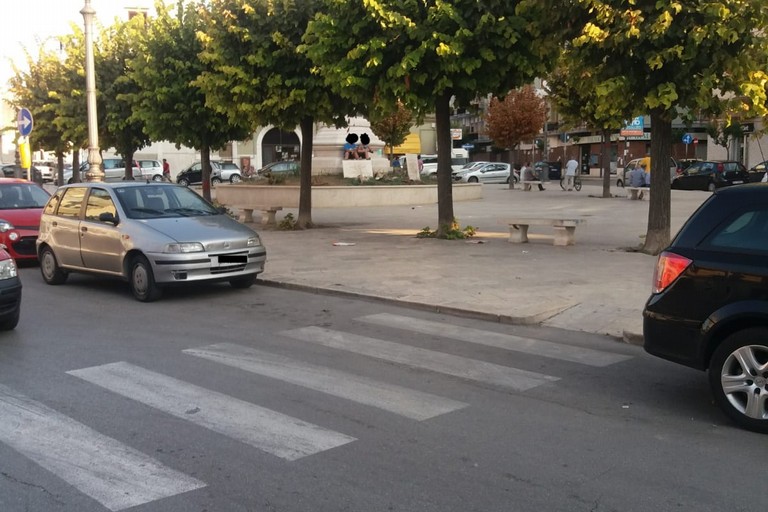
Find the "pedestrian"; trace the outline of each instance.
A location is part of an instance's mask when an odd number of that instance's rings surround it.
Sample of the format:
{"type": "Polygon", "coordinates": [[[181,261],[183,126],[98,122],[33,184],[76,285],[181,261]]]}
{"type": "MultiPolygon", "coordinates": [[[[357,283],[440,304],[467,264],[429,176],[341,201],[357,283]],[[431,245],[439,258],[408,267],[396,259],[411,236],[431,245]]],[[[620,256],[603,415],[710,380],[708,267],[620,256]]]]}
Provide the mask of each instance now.
{"type": "Polygon", "coordinates": [[[420,174],[423,172],[424,164],[421,156],[420,153],[417,157],[418,166],[419,174],[420,174]]]}
{"type": "MultiPolygon", "coordinates": [[[[630,172],[628,178],[628,182],[630,187],[646,187],[646,174],[638,161],[630,172]]],[[[638,199],[643,200],[643,191],[641,190],[638,195],[638,199]]]]}
{"type": "Polygon", "coordinates": [[[349,133],[345,139],[346,142],[343,147],[345,160],[358,159],[357,148],[358,135],[354,133],[349,133]]]}
{"type": "Polygon", "coordinates": [[[574,158],[570,158],[566,163],[565,178],[565,188],[568,192],[573,190],[574,181],[578,168],[578,162],[574,158]]]}
{"type": "MultiPolygon", "coordinates": [[[[530,161],[524,163],[520,170],[521,181],[526,182],[535,181],[539,181],[538,186],[539,190],[541,191],[545,190],[543,186],[540,181],[540,177],[536,173],[535,169],[531,167],[530,161]]],[[[530,190],[532,186],[528,183],[524,183],[524,190],[530,190]]]]}
{"type": "Polygon", "coordinates": [[[170,166],[166,159],[164,157],[162,167],[163,179],[169,181],[167,182],[171,182],[170,170],[170,166]]]}
{"type": "Polygon", "coordinates": [[[356,148],[357,154],[357,158],[362,159],[369,160],[370,158],[371,150],[369,146],[370,142],[370,139],[367,133],[360,134],[360,145],[356,148]]]}
{"type": "Polygon", "coordinates": [[[393,170],[393,172],[399,172],[401,168],[401,163],[399,158],[393,156],[391,162],[391,166],[393,170]]]}

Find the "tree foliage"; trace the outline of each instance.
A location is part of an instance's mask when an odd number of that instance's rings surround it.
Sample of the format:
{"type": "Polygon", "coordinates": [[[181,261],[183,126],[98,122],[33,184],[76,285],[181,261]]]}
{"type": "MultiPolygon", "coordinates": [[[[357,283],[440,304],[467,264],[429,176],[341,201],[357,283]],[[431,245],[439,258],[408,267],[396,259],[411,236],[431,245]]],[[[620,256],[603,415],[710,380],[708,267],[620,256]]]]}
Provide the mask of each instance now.
{"type": "Polygon", "coordinates": [[[382,113],[382,111],[377,109],[372,111],[369,116],[372,131],[390,148],[390,162],[394,157],[394,147],[404,143],[414,122],[414,113],[398,101],[393,109],[387,113],[382,113]]]}
{"type": "Polygon", "coordinates": [[[527,85],[521,88],[511,91],[501,100],[495,96],[491,99],[486,116],[486,124],[489,137],[497,147],[503,148],[514,149],[522,142],[531,141],[540,133],[546,121],[547,111],[546,99],[538,96],[533,86],[527,85]]]}
{"type": "Polygon", "coordinates": [[[554,41],[537,31],[537,25],[531,21],[541,14],[534,2],[525,10],[519,9],[517,0],[458,0],[442,1],[382,0],[374,2],[350,2],[343,0],[325,0],[323,9],[310,24],[305,37],[307,53],[331,86],[344,96],[354,100],[367,100],[373,93],[376,103],[394,105],[398,99],[420,117],[427,111],[435,114],[438,151],[438,235],[443,236],[453,223],[451,166],[450,103],[453,97],[456,106],[466,105],[477,96],[504,93],[515,86],[527,83],[547,70],[554,41]]]}
{"type": "Polygon", "coordinates": [[[229,115],[209,106],[205,93],[195,82],[207,68],[199,58],[203,48],[197,36],[198,32],[204,28],[202,17],[196,7],[178,0],[174,14],[163,3],[156,6],[157,15],[152,20],[139,44],[139,51],[130,61],[130,77],[139,87],[132,97],[132,119],[142,125],[152,140],[164,140],[200,150],[203,169],[203,196],[211,200],[210,181],[211,172],[210,151],[223,147],[231,140],[242,140],[248,136],[249,130],[246,124],[233,122],[229,115]]]}
{"type": "Polygon", "coordinates": [[[334,93],[321,77],[312,71],[312,62],[298,50],[308,23],[316,14],[320,3],[314,0],[211,0],[203,15],[205,29],[200,33],[203,49],[201,57],[208,67],[194,83],[205,91],[209,105],[228,116],[231,122],[242,122],[251,127],[273,125],[279,128],[292,129],[298,125],[302,135],[299,215],[297,221],[298,228],[311,227],[311,167],[313,139],[315,123],[319,122],[340,127],[346,125],[346,118],[358,110],[355,104],[334,93]]]}
{"type": "Polygon", "coordinates": [[[564,41],[570,57],[593,72],[592,79],[599,84],[612,84],[606,91],[605,102],[621,105],[630,97],[634,107],[634,115],[651,114],[652,193],[644,252],[657,253],[668,244],[670,237],[670,182],[667,164],[671,155],[671,122],[678,115],[691,116],[700,108],[714,111],[723,108],[724,97],[758,113],[765,113],[767,74],[758,64],[767,47],[765,30],[768,14],[764,0],[723,0],[702,2],[698,0],[661,0],[653,2],[639,2],[635,0],[523,0],[550,13],[540,21],[548,25],[553,36],[564,41]]]}

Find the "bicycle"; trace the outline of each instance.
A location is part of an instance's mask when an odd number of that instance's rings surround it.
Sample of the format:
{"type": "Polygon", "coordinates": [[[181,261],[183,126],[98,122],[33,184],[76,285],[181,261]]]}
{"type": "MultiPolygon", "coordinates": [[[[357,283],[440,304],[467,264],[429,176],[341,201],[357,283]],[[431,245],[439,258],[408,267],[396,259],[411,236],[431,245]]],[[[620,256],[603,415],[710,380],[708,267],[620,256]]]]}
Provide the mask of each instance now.
{"type": "MultiPolygon", "coordinates": [[[[573,186],[576,191],[580,191],[582,187],[582,183],[581,181],[580,174],[575,174],[573,182],[573,186]]],[[[562,175],[560,181],[560,187],[564,190],[566,190],[565,185],[565,175],[562,175]]]]}

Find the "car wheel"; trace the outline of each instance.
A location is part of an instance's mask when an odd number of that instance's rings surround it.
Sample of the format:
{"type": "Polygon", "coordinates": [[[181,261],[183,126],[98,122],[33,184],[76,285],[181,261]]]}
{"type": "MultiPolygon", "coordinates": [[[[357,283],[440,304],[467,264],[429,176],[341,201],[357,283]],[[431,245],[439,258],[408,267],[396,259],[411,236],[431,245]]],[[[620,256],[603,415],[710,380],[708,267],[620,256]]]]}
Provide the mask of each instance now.
{"type": "Polygon", "coordinates": [[[39,256],[40,267],[42,276],[45,282],[50,285],[57,285],[62,284],[66,281],[68,274],[58,266],[57,260],[51,248],[47,246],[43,246],[40,251],[39,256]]]}
{"type": "Polygon", "coordinates": [[[478,182],[478,178],[476,177],[470,177],[468,180],[469,183],[476,183],[478,182]]]}
{"type": "Polygon", "coordinates": [[[222,182],[221,178],[217,177],[213,177],[212,179],[211,177],[211,183],[215,185],[216,184],[218,184],[222,182]]]}
{"type": "Polygon", "coordinates": [[[162,182],[163,180],[163,179],[162,175],[155,175],[152,177],[152,181],[157,182],[162,182]]]}
{"type": "Polygon", "coordinates": [[[18,324],[20,317],[20,306],[18,306],[10,318],[9,318],[4,321],[0,322],[0,331],[6,331],[14,329],[18,324]]]}
{"type": "Polygon", "coordinates": [[[242,181],[242,179],[240,175],[238,174],[234,174],[229,178],[230,183],[238,183],[242,181]]]}
{"type": "Polygon", "coordinates": [[[257,278],[257,274],[253,273],[246,276],[233,279],[229,281],[231,286],[236,289],[245,289],[249,288],[256,282],[257,278]]]}
{"type": "Polygon", "coordinates": [[[725,339],[715,351],[710,361],[709,381],[716,403],[735,423],[746,429],[768,434],[768,327],[755,327],[738,331],[725,339]]]}
{"type": "Polygon", "coordinates": [[[510,180],[510,177],[507,177],[504,183],[509,184],[510,180]]]}
{"type": "Polygon", "coordinates": [[[177,182],[179,184],[183,186],[187,187],[190,185],[189,181],[185,178],[179,178],[177,182]]]}
{"type": "Polygon", "coordinates": [[[707,189],[709,192],[713,192],[717,189],[716,188],[715,184],[710,182],[707,187],[707,189]]]}
{"type": "Polygon", "coordinates": [[[69,178],[67,182],[67,184],[71,184],[74,183],[74,179],[73,178],[69,178]]]}
{"type": "Polygon", "coordinates": [[[160,287],[156,284],[151,266],[148,260],[143,255],[137,255],[132,259],[130,267],[130,282],[131,290],[135,298],[142,302],[151,302],[160,298],[162,291],[160,287]]]}

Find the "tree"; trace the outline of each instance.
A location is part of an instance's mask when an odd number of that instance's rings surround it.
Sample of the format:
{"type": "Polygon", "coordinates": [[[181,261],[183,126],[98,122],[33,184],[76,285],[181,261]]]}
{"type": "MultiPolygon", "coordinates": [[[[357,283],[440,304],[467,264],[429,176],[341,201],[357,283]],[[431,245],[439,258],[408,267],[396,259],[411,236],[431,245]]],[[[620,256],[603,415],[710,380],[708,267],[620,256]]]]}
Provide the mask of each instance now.
{"type": "Polygon", "coordinates": [[[387,109],[381,109],[373,110],[369,116],[372,131],[390,148],[390,163],[394,158],[394,147],[404,143],[409,133],[414,120],[414,114],[399,101],[391,112],[385,114],[381,112],[387,109]]]}
{"type": "Polygon", "coordinates": [[[635,115],[650,114],[651,126],[652,190],[647,232],[643,252],[659,253],[670,241],[670,179],[667,167],[671,154],[671,123],[677,115],[690,116],[699,109],[716,109],[725,97],[759,114],[766,111],[766,84],[768,77],[762,65],[766,49],[768,14],[764,0],[661,0],[654,2],[638,2],[622,0],[523,0],[546,11],[548,15],[539,22],[549,26],[551,36],[563,41],[574,59],[587,69],[593,70],[597,83],[613,79],[619,84],[604,99],[608,102],[621,104],[626,98],[617,95],[626,90],[633,101],[635,115]]]}
{"type": "Polygon", "coordinates": [[[451,169],[450,105],[464,106],[477,96],[505,93],[511,88],[528,82],[548,69],[554,43],[551,37],[543,37],[532,20],[542,15],[533,1],[523,10],[517,8],[521,2],[512,0],[451,0],[441,1],[381,0],[374,2],[350,2],[339,0],[325,0],[325,6],[309,25],[305,39],[307,53],[331,86],[343,96],[356,100],[368,98],[373,93],[376,101],[393,105],[399,99],[420,118],[427,112],[435,113],[438,154],[438,221],[437,236],[444,237],[454,222],[451,169]]]}
{"type": "MultiPolygon", "coordinates": [[[[531,85],[527,85],[522,88],[510,91],[503,100],[493,97],[490,102],[486,116],[486,124],[489,137],[497,147],[507,148],[511,153],[522,141],[533,141],[536,136],[542,129],[546,121],[547,113],[546,101],[537,95],[536,91],[531,85]]],[[[510,178],[510,188],[514,187],[514,180],[510,178]]]]}
{"type": "Polygon", "coordinates": [[[584,123],[602,132],[603,198],[610,198],[610,134],[622,128],[626,119],[632,118],[633,106],[630,91],[626,89],[626,82],[612,77],[601,81],[599,69],[596,74],[594,69],[585,68],[579,60],[573,57],[566,49],[561,55],[558,65],[547,79],[547,89],[559,112],[568,124],[574,125],[584,123]]]}
{"type": "Polygon", "coordinates": [[[150,143],[142,119],[132,115],[136,97],[141,91],[140,85],[130,76],[128,63],[138,55],[138,49],[145,30],[145,17],[137,16],[126,22],[116,21],[103,32],[99,42],[100,52],[95,52],[95,67],[99,100],[98,109],[104,112],[104,124],[100,143],[102,147],[114,147],[125,161],[125,180],[133,180],[133,156],[135,151],[142,148],[150,143]]]}
{"type": "Polygon", "coordinates": [[[210,181],[211,171],[210,156],[211,150],[223,147],[228,141],[245,139],[249,132],[248,127],[240,123],[233,123],[230,117],[207,104],[205,92],[194,83],[207,68],[198,56],[203,48],[196,33],[204,28],[201,16],[197,9],[179,0],[174,17],[164,4],[156,5],[157,16],[152,20],[139,44],[140,51],[129,61],[129,76],[139,87],[132,97],[132,118],[144,127],[147,134],[154,140],[165,140],[200,150],[203,170],[203,197],[211,199],[210,181]]]}
{"type": "Polygon", "coordinates": [[[208,67],[194,83],[205,91],[209,105],[228,116],[231,122],[242,122],[254,127],[258,125],[273,125],[279,128],[292,129],[299,125],[301,132],[301,158],[299,214],[296,227],[303,228],[311,227],[311,187],[313,139],[315,123],[319,122],[340,127],[346,125],[346,117],[359,111],[357,104],[335,94],[319,75],[313,71],[313,64],[299,49],[308,22],[316,14],[319,4],[313,0],[211,0],[209,7],[203,14],[205,30],[201,35],[203,46],[201,57],[208,67]]]}

